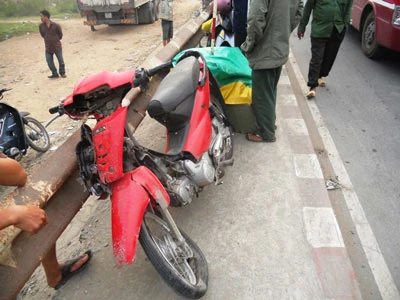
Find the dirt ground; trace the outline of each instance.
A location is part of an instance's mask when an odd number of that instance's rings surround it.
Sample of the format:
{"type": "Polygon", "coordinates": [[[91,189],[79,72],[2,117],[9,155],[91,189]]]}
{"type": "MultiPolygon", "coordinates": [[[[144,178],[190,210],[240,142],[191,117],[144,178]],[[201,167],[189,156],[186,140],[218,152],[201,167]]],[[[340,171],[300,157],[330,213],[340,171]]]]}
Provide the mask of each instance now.
{"type": "MultiPolygon", "coordinates": [[[[39,33],[28,34],[10,39],[0,43],[0,88],[13,88],[6,93],[3,100],[20,110],[30,112],[31,116],[44,123],[53,116],[48,113],[48,108],[57,105],[60,99],[70,94],[78,80],[85,75],[102,70],[119,71],[135,68],[140,68],[148,55],[162,47],[161,38],[161,21],[157,20],[154,24],[142,25],[109,26],[105,25],[96,26],[96,31],[92,32],[89,27],[83,25],[83,19],[52,19],[62,26],[64,36],[62,42],[67,78],[51,79],[46,78],[50,73],[45,60],[44,49],[44,43],[39,33]]],[[[89,198],[84,207],[57,242],[58,255],[62,261],[77,255],[89,247],[97,249],[108,247],[108,243],[104,243],[105,238],[90,236],[90,227],[95,227],[104,216],[109,214],[109,204],[102,203],[102,210],[97,210],[99,201],[89,198]]],[[[81,122],[70,120],[65,116],[55,121],[48,128],[50,135],[52,146],[48,152],[43,154],[30,150],[26,156],[22,158],[21,163],[29,173],[34,170],[34,166],[42,161],[80,127],[81,122]]],[[[57,293],[52,289],[47,287],[43,270],[39,267],[20,294],[17,299],[31,299],[36,300],[57,299],[57,293]]],[[[201,0],[174,0],[174,28],[176,32],[201,9],[201,0]]],[[[39,15],[37,20],[31,20],[39,24],[40,20],[39,15]]],[[[109,232],[103,234],[110,236],[109,232]]],[[[4,189],[0,193],[6,193],[4,189]]]]}

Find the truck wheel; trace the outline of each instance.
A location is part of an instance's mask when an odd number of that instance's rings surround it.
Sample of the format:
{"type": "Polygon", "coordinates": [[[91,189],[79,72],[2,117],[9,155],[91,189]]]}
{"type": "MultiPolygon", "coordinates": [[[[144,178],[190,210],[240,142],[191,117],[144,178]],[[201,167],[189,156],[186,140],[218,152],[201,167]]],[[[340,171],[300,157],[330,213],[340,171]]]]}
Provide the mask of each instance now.
{"type": "Polygon", "coordinates": [[[139,23],[142,24],[151,24],[155,22],[154,7],[154,3],[152,2],[148,2],[141,7],[139,13],[139,23]]]}
{"type": "Polygon", "coordinates": [[[361,47],[364,54],[369,58],[376,58],[380,56],[382,51],[382,47],[377,43],[376,38],[376,25],[375,16],[373,11],[371,11],[367,17],[364,23],[362,28],[361,41],[361,47]]]}

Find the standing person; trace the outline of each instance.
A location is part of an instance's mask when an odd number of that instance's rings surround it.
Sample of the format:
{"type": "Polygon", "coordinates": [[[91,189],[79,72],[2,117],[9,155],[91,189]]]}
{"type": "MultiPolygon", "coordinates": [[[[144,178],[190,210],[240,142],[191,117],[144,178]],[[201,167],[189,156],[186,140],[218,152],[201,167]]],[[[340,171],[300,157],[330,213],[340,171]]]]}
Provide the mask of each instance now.
{"type": "Polygon", "coordinates": [[[41,22],[42,22],[39,26],[40,33],[44,40],[45,44],[45,55],[48,66],[52,73],[48,78],[58,78],[60,74],[64,79],[66,76],[65,69],[65,65],[63,57],[62,47],[61,40],[63,36],[62,30],[60,26],[56,23],[50,20],[50,13],[46,10],[42,10],[40,13],[41,22]],[[54,53],[58,59],[59,67],[59,75],[57,69],[54,63],[54,53]]]}
{"type": "Polygon", "coordinates": [[[248,133],[246,137],[249,141],[256,142],[276,142],[275,131],[277,86],[281,73],[282,67],[288,59],[289,51],[289,38],[290,34],[299,23],[304,5],[302,0],[252,0],[250,3],[250,9],[248,19],[247,37],[241,48],[247,57],[252,71],[252,108],[259,128],[258,132],[248,133]]]}
{"type": "Polygon", "coordinates": [[[341,44],[344,38],[347,27],[350,25],[350,17],[353,0],[308,0],[305,6],[303,15],[298,28],[298,38],[300,39],[304,37],[305,30],[310,18],[311,10],[313,14],[313,18],[311,26],[311,58],[309,66],[308,79],[307,85],[311,88],[306,95],[309,99],[316,96],[316,89],[318,86],[325,87],[326,83],[323,77],[327,77],[332,67],[335,60],[341,44]]]}
{"type": "MultiPolygon", "coordinates": [[[[44,226],[49,222],[48,218],[44,210],[34,205],[14,205],[4,209],[0,209],[0,230],[12,225],[31,234],[35,234],[44,226]]],[[[54,244],[46,255],[41,260],[47,278],[48,286],[58,289],[63,285],[74,275],[85,268],[92,255],[91,250],[87,251],[82,255],[77,258],[73,259],[62,264],[58,262],[56,254],[56,245],[54,244]]],[[[27,174],[20,164],[16,161],[7,157],[2,153],[0,153],[0,185],[17,186],[21,187],[25,185],[27,181],[27,174]]]]}
{"type": "Polygon", "coordinates": [[[163,46],[166,46],[170,41],[173,36],[173,0],[160,0],[159,7],[159,17],[161,20],[162,32],[163,46]]]}
{"type": "Polygon", "coordinates": [[[235,47],[240,47],[242,43],[246,40],[247,30],[247,22],[248,8],[248,4],[249,0],[233,0],[233,29],[234,35],[235,47]]]}

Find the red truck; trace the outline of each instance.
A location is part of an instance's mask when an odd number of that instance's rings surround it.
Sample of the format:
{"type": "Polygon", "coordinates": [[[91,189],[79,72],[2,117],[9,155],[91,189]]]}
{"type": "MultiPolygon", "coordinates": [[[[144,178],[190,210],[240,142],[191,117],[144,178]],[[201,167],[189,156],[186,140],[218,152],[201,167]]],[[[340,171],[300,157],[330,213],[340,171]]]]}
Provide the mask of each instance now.
{"type": "Polygon", "coordinates": [[[379,56],[383,47],[400,52],[400,0],[353,0],[353,6],[351,16],[352,22],[352,26],[356,29],[361,32],[361,48],[365,55],[370,58],[374,58],[379,56]]]}

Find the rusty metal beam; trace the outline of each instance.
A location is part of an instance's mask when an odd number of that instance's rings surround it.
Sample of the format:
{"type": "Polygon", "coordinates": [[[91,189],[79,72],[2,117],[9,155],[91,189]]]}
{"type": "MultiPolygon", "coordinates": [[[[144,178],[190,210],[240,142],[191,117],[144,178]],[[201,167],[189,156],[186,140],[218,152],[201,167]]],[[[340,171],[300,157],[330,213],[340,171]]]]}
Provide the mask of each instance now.
{"type": "MultiPolygon", "coordinates": [[[[75,152],[75,147],[80,138],[80,134],[78,130],[43,163],[35,169],[29,177],[27,187],[15,189],[0,204],[0,209],[17,204],[36,203],[45,209],[51,222],[37,234],[33,236],[23,233],[16,229],[10,228],[0,232],[0,254],[11,246],[11,252],[9,256],[16,266],[12,267],[0,264],[0,300],[13,300],[39,264],[39,257],[44,255],[56,241],[89,196],[78,182],[79,173],[77,167],[75,152]]],[[[200,16],[187,23],[175,36],[173,40],[166,46],[146,60],[144,67],[149,68],[169,60],[180,51],[197,45],[202,37],[201,24],[209,18],[209,14],[204,12],[200,16]]],[[[154,76],[151,82],[150,89],[143,93],[139,93],[133,88],[129,93],[130,97],[134,100],[128,111],[127,121],[130,129],[134,132],[145,116],[148,102],[162,79],[160,76],[154,76]]]]}
{"type": "Polygon", "coordinates": [[[79,176],[79,171],[75,170],[52,197],[45,207],[46,212],[49,218],[50,222],[36,234],[32,235],[22,232],[14,240],[12,246],[12,252],[13,262],[16,267],[3,265],[0,265],[0,299],[14,299],[40,263],[40,258],[46,254],[88,198],[89,194],[78,184],[76,180],[79,176]]]}

